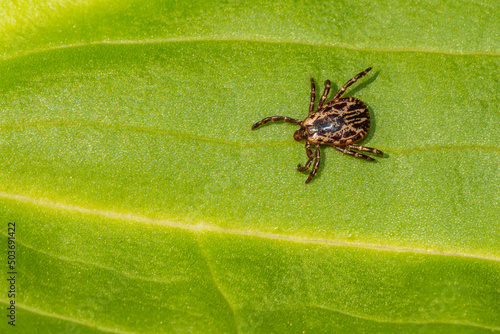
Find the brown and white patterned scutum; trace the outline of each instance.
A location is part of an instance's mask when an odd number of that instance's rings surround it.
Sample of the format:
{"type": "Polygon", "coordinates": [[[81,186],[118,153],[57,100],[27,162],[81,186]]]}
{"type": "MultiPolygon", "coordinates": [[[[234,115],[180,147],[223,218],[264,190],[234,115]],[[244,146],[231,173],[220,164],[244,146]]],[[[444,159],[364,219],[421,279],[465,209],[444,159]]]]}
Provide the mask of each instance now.
{"type": "Polygon", "coordinates": [[[324,107],[319,109],[311,118],[306,119],[303,123],[308,137],[308,141],[312,144],[327,144],[344,146],[354,143],[365,137],[370,128],[370,116],[367,106],[360,100],[354,97],[344,97],[327,103],[324,107]]]}

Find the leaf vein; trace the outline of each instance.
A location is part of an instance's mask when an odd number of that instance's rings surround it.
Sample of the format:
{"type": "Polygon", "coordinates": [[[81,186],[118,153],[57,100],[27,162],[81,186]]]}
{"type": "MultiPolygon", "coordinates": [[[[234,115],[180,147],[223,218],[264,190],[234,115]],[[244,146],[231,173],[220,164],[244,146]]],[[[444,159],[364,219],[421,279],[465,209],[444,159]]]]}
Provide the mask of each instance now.
{"type": "MultiPolygon", "coordinates": [[[[131,334],[135,334],[135,332],[122,331],[116,328],[113,328],[96,325],[92,325],[80,320],[75,319],[52,313],[45,312],[41,310],[30,307],[16,302],[16,307],[39,315],[53,318],[62,320],[81,325],[94,329],[100,330],[104,332],[112,333],[131,334]]],[[[10,302],[4,300],[0,300],[0,302],[9,306],[10,302]]]]}
{"type": "Polygon", "coordinates": [[[46,207],[50,209],[77,212],[82,214],[95,215],[101,217],[145,224],[163,226],[190,231],[196,233],[212,232],[238,236],[251,237],[288,242],[311,244],[318,244],[327,246],[346,247],[350,247],[364,249],[370,249],[380,251],[406,253],[415,253],[436,256],[443,256],[472,258],[490,261],[500,262],[500,258],[496,256],[487,256],[483,255],[415,248],[395,246],[391,245],[349,242],[330,239],[324,239],[273,233],[265,231],[258,231],[242,230],[208,225],[203,223],[193,224],[187,224],[161,219],[152,218],[129,213],[125,213],[84,207],[57,202],[44,199],[33,198],[23,195],[0,192],[0,198],[2,198],[36,206],[46,207]]]}
{"type": "Polygon", "coordinates": [[[407,48],[403,49],[370,47],[363,47],[334,43],[330,44],[310,42],[295,40],[283,40],[260,38],[239,38],[195,37],[193,38],[180,38],[158,39],[141,41],[133,40],[105,41],[99,41],[87,43],[77,43],[37,49],[31,51],[23,52],[12,55],[4,55],[1,57],[5,60],[20,58],[39,53],[48,52],[60,49],[73,48],[77,48],[96,45],[142,45],[155,44],[178,43],[205,42],[239,42],[254,43],[277,44],[282,44],[301,45],[325,48],[331,48],[342,49],[365,52],[380,52],[382,53],[411,52],[454,55],[460,56],[467,55],[499,56],[500,53],[496,51],[449,51],[434,49],[407,48]]]}
{"type": "MultiPolygon", "coordinates": [[[[85,121],[81,120],[77,121],[57,120],[52,121],[34,122],[11,125],[9,124],[0,125],[0,132],[4,129],[15,129],[25,127],[29,127],[60,126],[58,125],[74,126],[101,127],[114,129],[120,131],[132,131],[149,133],[181,138],[187,140],[201,141],[206,142],[222,144],[235,147],[248,148],[252,148],[270,146],[289,146],[297,144],[292,141],[284,141],[241,143],[217,138],[213,138],[185,133],[153,128],[129,125],[117,124],[93,121],[85,121]]],[[[380,146],[379,148],[384,152],[404,155],[419,152],[450,150],[480,150],[496,152],[500,152],[500,147],[485,145],[431,145],[404,149],[393,149],[380,146]]]]}
{"type": "Polygon", "coordinates": [[[214,285],[218,291],[222,298],[226,303],[231,313],[233,322],[234,330],[235,333],[238,333],[237,322],[236,317],[236,313],[234,308],[227,297],[225,293],[223,293],[222,288],[221,290],[220,284],[216,279],[209,261],[205,251],[200,240],[199,239],[199,235],[195,238],[199,247],[201,256],[205,262],[214,285]]]}
{"type": "Polygon", "coordinates": [[[408,321],[389,319],[381,319],[364,315],[357,315],[344,311],[342,311],[328,307],[319,305],[309,305],[312,307],[325,310],[331,312],[333,312],[364,320],[367,320],[379,323],[401,324],[403,325],[407,324],[412,325],[420,325],[437,324],[459,326],[467,326],[495,331],[500,330],[500,328],[482,325],[477,323],[454,321],[438,321],[434,320],[418,321],[408,321]]]}

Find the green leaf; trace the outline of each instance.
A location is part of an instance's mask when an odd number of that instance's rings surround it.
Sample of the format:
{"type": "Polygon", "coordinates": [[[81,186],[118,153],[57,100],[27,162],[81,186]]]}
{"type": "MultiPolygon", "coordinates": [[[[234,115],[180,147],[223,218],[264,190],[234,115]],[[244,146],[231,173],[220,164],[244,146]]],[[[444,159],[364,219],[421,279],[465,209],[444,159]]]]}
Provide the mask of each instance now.
{"type": "Polygon", "coordinates": [[[382,2],[257,1],[250,4],[236,1],[128,2],[69,1],[19,2],[16,7],[4,4],[0,27],[0,216],[4,266],[0,302],[4,310],[1,331],[9,330],[7,305],[16,300],[16,330],[22,333],[185,333],[488,333],[500,330],[500,95],[500,5],[470,2],[382,2]],[[331,79],[333,92],[370,65],[374,69],[345,93],[365,101],[372,115],[372,130],[360,144],[382,150],[386,154],[374,163],[350,157],[324,145],[318,176],[304,189],[306,174],[294,169],[307,160],[303,144],[293,141],[294,124],[271,123],[249,132],[252,124],[267,116],[282,115],[300,119],[306,118],[310,91],[309,76],[315,77],[319,94],[325,79],[331,79]],[[16,268],[15,299],[5,293],[11,289],[7,265],[8,222],[16,222],[16,268]]]}

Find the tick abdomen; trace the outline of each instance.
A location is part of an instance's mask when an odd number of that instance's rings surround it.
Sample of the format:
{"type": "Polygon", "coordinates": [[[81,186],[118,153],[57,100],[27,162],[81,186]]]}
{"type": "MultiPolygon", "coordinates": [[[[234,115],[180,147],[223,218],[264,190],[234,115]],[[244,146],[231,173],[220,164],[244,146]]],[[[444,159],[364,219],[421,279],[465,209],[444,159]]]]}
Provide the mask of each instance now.
{"type": "Polygon", "coordinates": [[[313,144],[349,145],[358,141],[365,137],[369,130],[370,126],[370,118],[368,109],[362,101],[353,97],[345,97],[329,102],[312,116],[304,121],[304,125],[308,136],[308,140],[313,144]]]}

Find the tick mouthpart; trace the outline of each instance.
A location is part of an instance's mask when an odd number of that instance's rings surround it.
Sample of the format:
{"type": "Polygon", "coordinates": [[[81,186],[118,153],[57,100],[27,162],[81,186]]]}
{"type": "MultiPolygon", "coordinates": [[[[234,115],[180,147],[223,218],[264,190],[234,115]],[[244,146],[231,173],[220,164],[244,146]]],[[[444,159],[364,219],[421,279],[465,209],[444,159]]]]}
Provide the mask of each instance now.
{"type": "Polygon", "coordinates": [[[305,139],[306,137],[305,131],[304,129],[300,129],[296,131],[293,136],[296,141],[300,141],[305,139]]]}

